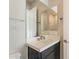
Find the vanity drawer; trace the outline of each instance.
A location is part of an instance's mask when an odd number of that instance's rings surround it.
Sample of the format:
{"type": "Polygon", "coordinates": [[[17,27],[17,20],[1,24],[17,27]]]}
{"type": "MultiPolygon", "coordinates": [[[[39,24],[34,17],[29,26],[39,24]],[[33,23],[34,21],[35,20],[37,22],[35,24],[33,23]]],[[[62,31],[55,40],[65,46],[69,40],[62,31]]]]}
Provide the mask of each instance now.
{"type": "Polygon", "coordinates": [[[50,54],[50,53],[55,52],[56,48],[61,44],[59,43],[56,44],[50,47],[42,52],[42,58],[44,58],[50,54]]]}

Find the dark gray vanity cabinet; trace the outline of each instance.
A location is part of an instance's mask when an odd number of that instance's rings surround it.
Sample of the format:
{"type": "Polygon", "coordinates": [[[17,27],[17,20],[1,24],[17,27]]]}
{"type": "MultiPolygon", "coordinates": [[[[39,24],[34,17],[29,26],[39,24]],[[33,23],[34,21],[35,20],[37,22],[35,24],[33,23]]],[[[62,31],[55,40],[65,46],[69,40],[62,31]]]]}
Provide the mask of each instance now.
{"type": "Polygon", "coordinates": [[[39,52],[29,47],[28,48],[28,59],[60,59],[60,43],[58,43],[54,45],[45,50],[41,52],[39,52]]]}

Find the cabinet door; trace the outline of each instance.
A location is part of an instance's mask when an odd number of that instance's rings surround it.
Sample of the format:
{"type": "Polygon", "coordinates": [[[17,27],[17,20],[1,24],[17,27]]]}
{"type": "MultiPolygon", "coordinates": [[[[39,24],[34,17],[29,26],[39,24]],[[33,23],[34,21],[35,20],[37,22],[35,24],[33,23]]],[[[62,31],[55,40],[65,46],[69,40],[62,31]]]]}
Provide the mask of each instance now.
{"type": "Polygon", "coordinates": [[[57,53],[53,52],[51,53],[47,56],[43,59],[56,59],[56,54],[57,53]]]}
{"type": "Polygon", "coordinates": [[[28,47],[28,59],[39,59],[39,53],[31,48],[28,47]]]}
{"type": "Polygon", "coordinates": [[[55,50],[56,50],[56,59],[60,59],[60,43],[55,50]]]}

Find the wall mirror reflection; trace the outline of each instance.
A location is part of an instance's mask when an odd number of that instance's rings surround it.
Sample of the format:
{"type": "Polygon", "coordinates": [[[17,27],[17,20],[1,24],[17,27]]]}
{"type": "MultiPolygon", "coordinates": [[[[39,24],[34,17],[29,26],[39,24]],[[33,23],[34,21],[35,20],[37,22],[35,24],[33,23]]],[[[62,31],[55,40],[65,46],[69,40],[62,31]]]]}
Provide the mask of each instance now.
{"type": "Polygon", "coordinates": [[[27,23],[29,22],[29,24],[27,24],[27,27],[30,27],[28,28],[28,31],[29,29],[31,30],[32,29],[33,32],[35,33],[29,33],[28,37],[30,34],[34,36],[40,36],[40,35],[49,35],[50,33],[51,35],[55,33],[56,34],[58,29],[58,14],[57,15],[58,1],[57,0],[47,0],[47,1],[44,1],[44,0],[35,0],[33,1],[32,0],[30,1],[30,0],[27,0],[27,8],[28,10],[27,10],[27,23]],[[29,18],[28,16],[30,16],[29,18]],[[34,28],[34,31],[33,31],[34,28]],[[28,20],[29,19],[29,20],[28,20]],[[33,27],[33,28],[32,27],[33,27]],[[31,29],[30,28],[31,28],[31,29]]]}

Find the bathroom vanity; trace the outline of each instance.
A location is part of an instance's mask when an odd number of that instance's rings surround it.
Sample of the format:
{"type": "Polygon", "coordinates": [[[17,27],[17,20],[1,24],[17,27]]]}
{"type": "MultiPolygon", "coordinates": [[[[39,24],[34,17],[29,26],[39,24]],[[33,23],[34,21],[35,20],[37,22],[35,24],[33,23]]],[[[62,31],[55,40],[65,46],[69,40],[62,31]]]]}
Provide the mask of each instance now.
{"type": "Polygon", "coordinates": [[[35,50],[30,47],[28,47],[28,59],[60,59],[60,43],[59,42],[54,45],[45,50],[41,52],[39,52],[35,50]]]}
{"type": "Polygon", "coordinates": [[[28,48],[28,59],[60,59],[60,37],[55,35],[51,36],[47,36],[49,37],[47,39],[37,40],[37,38],[27,42],[28,48]]]}

